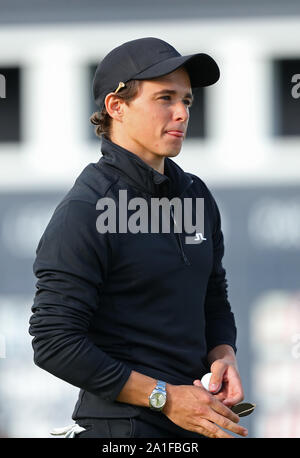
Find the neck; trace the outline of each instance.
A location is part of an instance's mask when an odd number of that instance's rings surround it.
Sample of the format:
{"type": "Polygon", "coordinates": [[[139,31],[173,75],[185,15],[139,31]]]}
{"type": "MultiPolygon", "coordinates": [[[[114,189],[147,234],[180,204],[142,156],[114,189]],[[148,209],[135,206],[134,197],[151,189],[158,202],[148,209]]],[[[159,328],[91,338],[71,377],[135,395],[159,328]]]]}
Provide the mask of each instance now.
{"type": "Polygon", "coordinates": [[[146,149],[141,145],[127,138],[125,139],[121,137],[116,136],[112,134],[110,139],[114,143],[131,152],[136,155],[147,164],[154,169],[160,173],[164,175],[164,156],[160,156],[146,149]]]}

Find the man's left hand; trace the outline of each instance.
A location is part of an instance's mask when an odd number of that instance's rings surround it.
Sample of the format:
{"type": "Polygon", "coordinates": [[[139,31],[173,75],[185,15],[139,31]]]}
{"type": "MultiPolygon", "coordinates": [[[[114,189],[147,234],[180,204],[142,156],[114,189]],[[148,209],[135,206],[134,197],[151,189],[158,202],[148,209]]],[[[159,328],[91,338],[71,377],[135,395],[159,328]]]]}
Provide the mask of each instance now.
{"type": "MultiPolygon", "coordinates": [[[[236,363],[231,358],[227,359],[226,358],[217,359],[212,363],[211,368],[212,374],[209,385],[209,391],[216,396],[216,398],[222,402],[226,406],[230,407],[240,402],[244,399],[244,394],[241,381],[236,363]]],[[[192,384],[196,386],[202,386],[201,381],[197,378],[192,384]]]]}

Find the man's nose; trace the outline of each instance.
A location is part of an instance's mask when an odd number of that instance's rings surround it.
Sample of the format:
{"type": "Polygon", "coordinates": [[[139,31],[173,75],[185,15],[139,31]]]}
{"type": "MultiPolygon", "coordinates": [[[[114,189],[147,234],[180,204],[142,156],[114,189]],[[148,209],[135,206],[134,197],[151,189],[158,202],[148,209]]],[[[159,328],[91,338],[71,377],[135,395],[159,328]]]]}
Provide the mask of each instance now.
{"type": "Polygon", "coordinates": [[[182,102],[179,102],[175,105],[174,110],[174,118],[176,121],[180,121],[185,122],[189,119],[189,111],[187,105],[182,102]]]}

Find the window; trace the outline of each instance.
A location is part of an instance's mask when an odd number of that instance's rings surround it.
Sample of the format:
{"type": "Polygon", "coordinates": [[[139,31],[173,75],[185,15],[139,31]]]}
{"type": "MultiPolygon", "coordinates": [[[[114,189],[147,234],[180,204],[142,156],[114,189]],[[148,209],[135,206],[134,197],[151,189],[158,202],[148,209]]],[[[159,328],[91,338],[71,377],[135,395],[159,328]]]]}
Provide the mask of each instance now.
{"type": "Polygon", "coordinates": [[[88,139],[97,140],[99,141],[99,139],[96,135],[94,131],[96,126],[93,125],[89,120],[89,118],[94,112],[99,110],[99,108],[95,103],[93,97],[92,85],[95,72],[98,64],[91,64],[88,68],[88,80],[87,87],[89,100],[88,103],[88,115],[87,119],[88,127],[88,139]]]}
{"type": "Polygon", "coordinates": [[[275,60],[273,64],[274,68],[273,95],[273,111],[274,115],[273,120],[273,134],[279,136],[299,136],[300,134],[300,80],[300,58],[298,59],[281,59],[275,60]]]}
{"type": "Polygon", "coordinates": [[[21,142],[21,112],[20,99],[20,68],[14,67],[5,68],[0,66],[0,138],[0,142],[21,142]]]}
{"type": "Polygon", "coordinates": [[[205,138],[206,134],[205,129],[206,131],[205,118],[205,88],[197,88],[193,89],[194,101],[192,106],[190,109],[190,118],[187,133],[187,138],[205,138]]]}

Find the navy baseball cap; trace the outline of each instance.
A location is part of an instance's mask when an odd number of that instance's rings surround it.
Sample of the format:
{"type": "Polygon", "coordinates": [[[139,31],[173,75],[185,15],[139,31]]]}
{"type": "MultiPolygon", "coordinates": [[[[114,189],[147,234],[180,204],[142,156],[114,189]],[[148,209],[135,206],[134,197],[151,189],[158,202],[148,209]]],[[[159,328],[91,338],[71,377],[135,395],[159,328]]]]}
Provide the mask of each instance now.
{"type": "Polygon", "coordinates": [[[111,92],[115,92],[124,86],[127,81],[132,80],[148,80],[163,76],[174,71],[184,65],[189,75],[192,88],[202,87],[211,85],[218,81],[220,74],[219,67],[212,57],[204,53],[200,53],[183,56],[172,46],[168,43],[160,39],[151,37],[147,37],[126,42],[110,51],[99,64],[96,70],[93,81],[93,93],[95,102],[102,110],[106,95],[111,92]]]}

